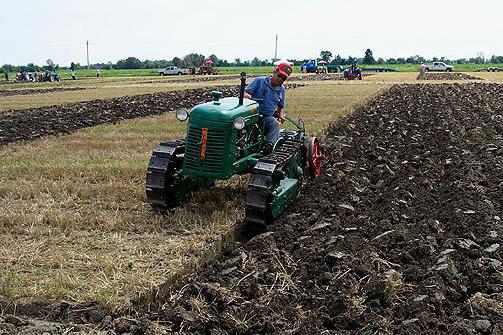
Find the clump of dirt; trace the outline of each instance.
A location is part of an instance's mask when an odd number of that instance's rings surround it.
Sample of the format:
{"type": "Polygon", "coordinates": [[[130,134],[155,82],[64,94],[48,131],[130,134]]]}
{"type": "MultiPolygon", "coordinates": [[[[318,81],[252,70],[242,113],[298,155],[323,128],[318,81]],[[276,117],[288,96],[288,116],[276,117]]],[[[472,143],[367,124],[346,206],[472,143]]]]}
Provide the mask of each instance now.
{"type": "MultiPolygon", "coordinates": [[[[182,108],[190,108],[197,104],[211,100],[210,91],[217,90],[223,92],[223,96],[239,96],[239,87],[229,85],[216,87],[195,89],[180,91],[162,92],[144,95],[128,96],[106,100],[95,100],[60,106],[53,106],[21,110],[11,110],[0,113],[0,146],[16,141],[27,140],[32,140],[43,136],[70,133],[76,130],[105,123],[113,123],[128,119],[160,114],[182,108]]],[[[284,85],[288,89],[304,85],[293,83],[284,85]]]]}
{"type": "Polygon", "coordinates": [[[425,72],[421,77],[421,73],[417,79],[420,80],[440,80],[438,81],[447,80],[485,80],[482,78],[471,75],[463,73],[453,72],[455,73],[449,72],[425,72]]]}
{"type": "MultiPolygon", "coordinates": [[[[96,328],[113,333],[147,333],[155,326],[159,331],[204,334],[255,334],[259,333],[320,334],[392,333],[401,334],[501,334],[503,330],[502,204],[503,190],[503,85],[471,83],[467,84],[396,85],[347,117],[330,126],[324,139],[327,157],[322,175],[304,187],[298,199],[267,232],[242,243],[203,271],[198,279],[154,304],[140,307],[134,316],[106,316],[96,328]]],[[[11,327],[12,323],[0,321],[0,327],[11,327]]]]}
{"type": "Polygon", "coordinates": [[[16,89],[0,90],[0,97],[4,96],[23,95],[54,92],[69,91],[83,90],[86,88],[80,87],[55,87],[51,88],[29,89],[16,89]]]}

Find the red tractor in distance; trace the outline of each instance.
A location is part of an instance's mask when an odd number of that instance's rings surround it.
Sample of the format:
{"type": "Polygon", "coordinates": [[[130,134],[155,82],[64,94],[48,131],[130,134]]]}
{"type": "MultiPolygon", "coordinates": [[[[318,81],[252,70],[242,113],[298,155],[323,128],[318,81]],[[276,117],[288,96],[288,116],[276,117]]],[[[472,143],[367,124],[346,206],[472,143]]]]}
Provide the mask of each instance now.
{"type": "Polygon", "coordinates": [[[210,59],[208,59],[204,61],[204,63],[200,66],[199,71],[199,73],[202,75],[217,75],[218,73],[218,69],[214,66],[214,62],[210,59]]]}

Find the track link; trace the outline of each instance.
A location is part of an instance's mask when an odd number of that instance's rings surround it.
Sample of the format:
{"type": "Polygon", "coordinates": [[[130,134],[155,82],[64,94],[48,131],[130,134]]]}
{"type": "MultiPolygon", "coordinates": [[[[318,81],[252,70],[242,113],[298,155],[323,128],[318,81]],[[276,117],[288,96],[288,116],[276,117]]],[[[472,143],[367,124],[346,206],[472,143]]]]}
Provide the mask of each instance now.
{"type": "Polygon", "coordinates": [[[182,160],[177,159],[176,155],[184,153],[185,147],[185,140],[174,140],[172,141],[160,143],[154,150],[150,159],[147,170],[146,185],[146,191],[147,199],[153,209],[159,212],[165,212],[171,208],[175,207],[182,200],[176,191],[175,186],[178,178],[178,171],[181,167],[182,160]]]}
{"type": "Polygon", "coordinates": [[[290,164],[296,153],[302,150],[303,142],[295,139],[287,139],[284,143],[271,154],[260,159],[252,170],[246,194],[245,206],[246,212],[246,221],[249,227],[261,230],[265,230],[267,226],[273,222],[274,218],[271,211],[275,196],[274,193],[283,175],[289,176],[291,173],[290,164]]]}

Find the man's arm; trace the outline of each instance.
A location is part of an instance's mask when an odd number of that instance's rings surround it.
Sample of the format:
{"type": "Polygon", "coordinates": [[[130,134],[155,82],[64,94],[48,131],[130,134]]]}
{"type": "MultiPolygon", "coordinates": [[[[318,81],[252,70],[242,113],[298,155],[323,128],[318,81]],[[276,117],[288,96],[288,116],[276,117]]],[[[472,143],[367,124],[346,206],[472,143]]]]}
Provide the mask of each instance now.
{"type": "Polygon", "coordinates": [[[286,97],[286,93],[284,89],[283,88],[280,94],[280,100],[276,110],[276,116],[279,122],[282,123],[284,122],[285,118],[285,111],[286,97]]]}
{"type": "Polygon", "coordinates": [[[255,93],[256,87],[257,89],[258,81],[256,77],[253,81],[246,86],[244,94],[244,98],[251,99],[255,93]]]}
{"type": "Polygon", "coordinates": [[[284,108],[278,107],[276,111],[276,119],[281,123],[283,123],[285,119],[285,113],[284,108]]]}

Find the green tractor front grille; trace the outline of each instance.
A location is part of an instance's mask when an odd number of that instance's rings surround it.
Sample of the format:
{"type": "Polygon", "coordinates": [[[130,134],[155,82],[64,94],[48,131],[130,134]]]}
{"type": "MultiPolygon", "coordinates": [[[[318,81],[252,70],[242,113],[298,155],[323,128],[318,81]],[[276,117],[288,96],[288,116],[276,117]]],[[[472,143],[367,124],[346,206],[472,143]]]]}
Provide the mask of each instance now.
{"type": "Polygon", "coordinates": [[[231,133],[225,128],[203,128],[191,125],[188,130],[186,139],[186,143],[183,174],[188,174],[216,179],[228,179],[234,172],[228,167],[232,167],[233,158],[230,152],[229,139],[231,133]]]}

